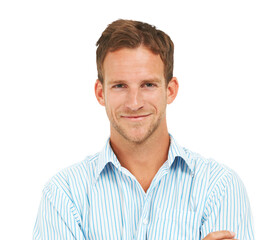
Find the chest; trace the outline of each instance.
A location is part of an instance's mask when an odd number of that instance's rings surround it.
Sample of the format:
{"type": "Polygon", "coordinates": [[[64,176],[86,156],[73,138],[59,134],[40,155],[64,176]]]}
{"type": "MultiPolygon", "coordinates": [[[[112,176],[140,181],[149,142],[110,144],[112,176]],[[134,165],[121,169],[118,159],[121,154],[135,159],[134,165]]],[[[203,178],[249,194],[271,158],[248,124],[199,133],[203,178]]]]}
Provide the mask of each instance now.
{"type": "Polygon", "coordinates": [[[193,193],[194,185],[194,179],[189,174],[180,176],[166,175],[156,182],[152,182],[155,186],[151,186],[146,194],[138,182],[126,176],[120,180],[111,174],[108,178],[104,178],[92,189],[90,199],[91,204],[89,216],[90,220],[90,224],[89,233],[90,239],[183,239],[187,240],[192,239],[200,239],[201,214],[200,199],[205,193],[203,188],[197,196],[193,193]]]}

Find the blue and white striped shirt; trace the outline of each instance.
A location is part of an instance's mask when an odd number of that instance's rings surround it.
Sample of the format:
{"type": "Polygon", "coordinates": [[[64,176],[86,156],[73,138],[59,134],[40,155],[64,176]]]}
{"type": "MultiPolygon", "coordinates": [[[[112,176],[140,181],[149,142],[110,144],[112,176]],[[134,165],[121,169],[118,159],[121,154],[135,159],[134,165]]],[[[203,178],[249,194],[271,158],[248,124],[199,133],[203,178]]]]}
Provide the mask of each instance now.
{"type": "Polygon", "coordinates": [[[230,230],[236,233],[236,238],[243,240],[254,240],[250,206],[244,186],[236,173],[228,168],[179,146],[171,135],[171,142],[167,161],[162,166],[153,179],[149,188],[146,193],[133,175],[125,168],[121,166],[108,141],[101,152],[89,157],[83,161],[60,172],[49,181],[44,189],[34,229],[33,239],[76,239],[80,240],[97,239],[176,239],[195,240],[202,239],[210,232],[221,230],[230,230]]]}

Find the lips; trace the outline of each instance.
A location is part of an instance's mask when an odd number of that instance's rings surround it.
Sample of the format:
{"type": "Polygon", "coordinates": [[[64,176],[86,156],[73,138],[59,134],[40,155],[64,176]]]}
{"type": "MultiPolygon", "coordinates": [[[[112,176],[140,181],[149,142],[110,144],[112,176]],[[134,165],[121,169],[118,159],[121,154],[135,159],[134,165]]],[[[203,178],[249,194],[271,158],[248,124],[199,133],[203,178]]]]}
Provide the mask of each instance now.
{"type": "Polygon", "coordinates": [[[135,115],[131,116],[133,115],[128,116],[130,115],[124,116],[122,116],[122,118],[135,121],[142,120],[151,115],[152,114],[144,114],[142,115],[135,115]]]}

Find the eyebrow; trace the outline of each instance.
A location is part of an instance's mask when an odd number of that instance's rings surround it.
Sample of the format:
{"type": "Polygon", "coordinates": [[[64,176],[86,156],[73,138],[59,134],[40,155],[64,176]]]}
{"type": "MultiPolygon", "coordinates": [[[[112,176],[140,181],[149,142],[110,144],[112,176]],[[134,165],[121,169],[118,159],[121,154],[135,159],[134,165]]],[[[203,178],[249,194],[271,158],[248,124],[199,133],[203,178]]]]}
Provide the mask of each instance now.
{"type": "MultiPolygon", "coordinates": [[[[141,80],[142,83],[152,83],[150,82],[155,83],[161,83],[161,79],[157,78],[151,78],[153,79],[149,79],[141,80]]],[[[112,85],[121,84],[129,82],[126,80],[112,80],[107,84],[112,85]]]]}
{"type": "Polygon", "coordinates": [[[146,82],[161,83],[161,79],[157,78],[153,78],[151,79],[146,79],[142,81],[143,83],[146,82]]]}

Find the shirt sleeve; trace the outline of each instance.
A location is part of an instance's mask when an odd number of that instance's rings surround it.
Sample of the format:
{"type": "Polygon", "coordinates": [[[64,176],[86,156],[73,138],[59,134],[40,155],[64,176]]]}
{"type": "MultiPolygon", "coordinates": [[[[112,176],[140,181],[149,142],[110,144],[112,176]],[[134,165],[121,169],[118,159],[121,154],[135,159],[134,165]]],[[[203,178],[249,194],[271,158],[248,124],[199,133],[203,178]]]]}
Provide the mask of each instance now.
{"type": "Polygon", "coordinates": [[[243,240],[254,240],[253,221],[249,202],[245,187],[240,179],[234,171],[230,170],[226,170],[226,174],[220,179],[214,188],[208,200],[204,211],[201,232],[202,240],[208,233],[216,231],[225,230],[229,230],[235,232],[236,234],[235,238],[243,240]]]}
{"type": "Polygon", "coordinates": [[[74,205],[69,196],[64,192],[52,183],[51,182],[44,188],[43,194],[34,228],[33,235],[33,240],[53,240],[57,239],[76,240],[76,239],[80,240],[85,239],[81,229],[80,221],[79,216],[74,205]]]}

